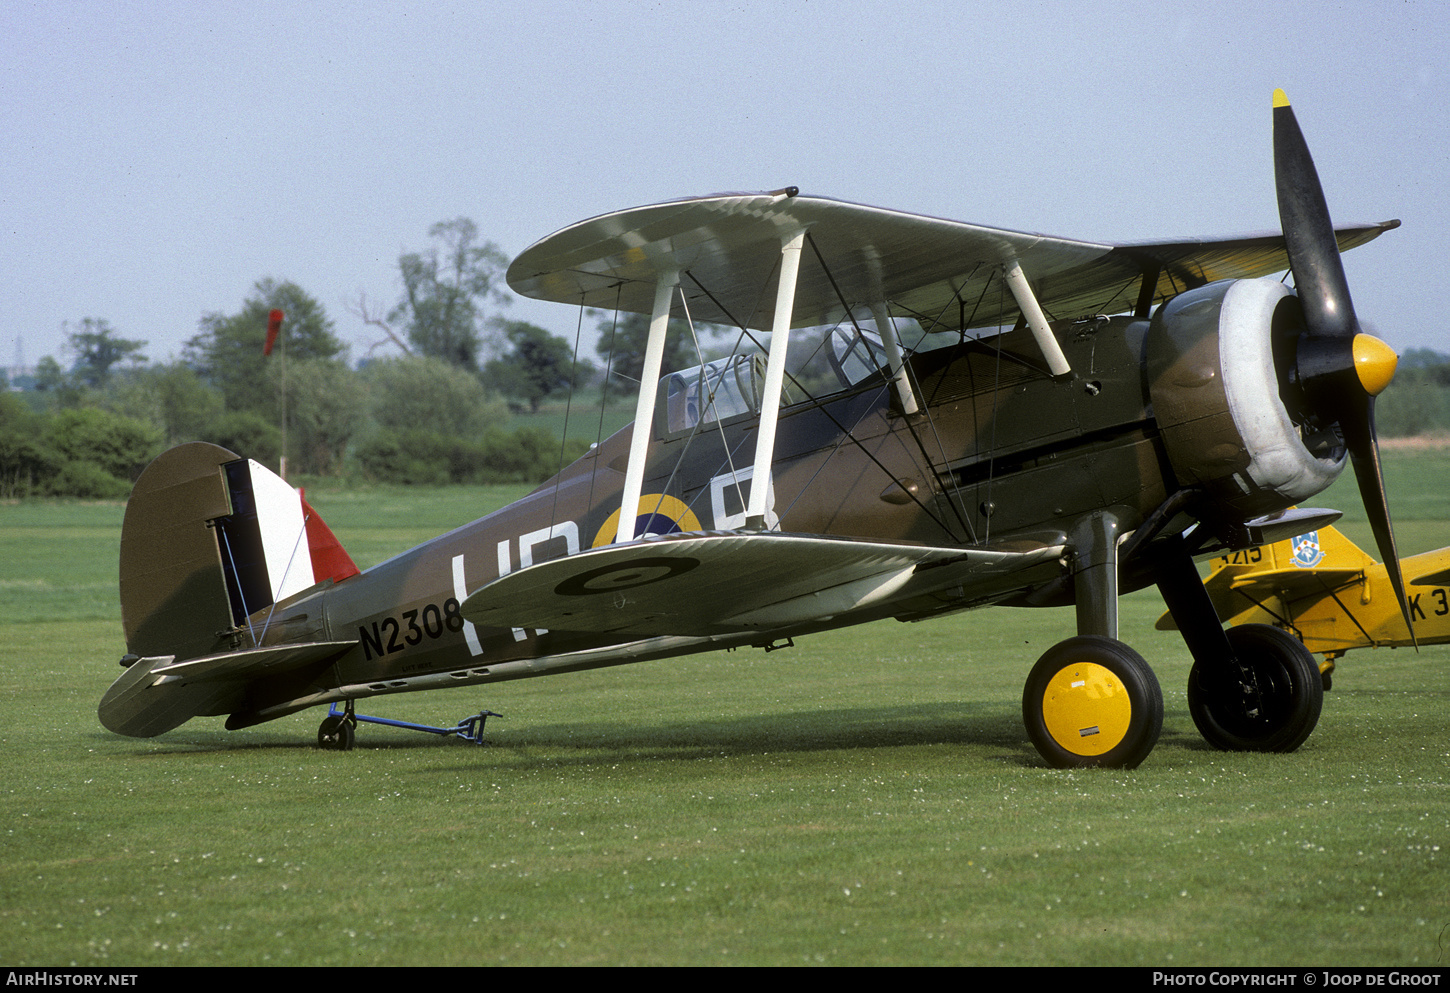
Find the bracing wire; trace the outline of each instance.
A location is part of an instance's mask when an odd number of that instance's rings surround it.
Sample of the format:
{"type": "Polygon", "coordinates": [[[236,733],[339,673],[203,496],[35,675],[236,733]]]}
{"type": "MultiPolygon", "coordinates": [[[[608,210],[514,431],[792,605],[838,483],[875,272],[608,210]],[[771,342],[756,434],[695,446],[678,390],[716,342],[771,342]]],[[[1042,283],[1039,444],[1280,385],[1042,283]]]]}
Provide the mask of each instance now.
{"type": "Polygon", "coordinates": [[[254,648],[258,645],[258,639],[251,622],[251,612],[247,607],[244,591],[241,584],[240,576],[230,544],[230,540],[225,528],[219,528],[236,585],[238,598],[240,600],[247,624],[248,632],[251,634],[254,648]]]}
{"type": "MultiPolygon", "coordinates": [[[[792,374],[786,369],[785,377],[802,395],[802,402],[809,401],[829,419],[861,453],[889,478],[893,478],[889,470],[873,452],[869,450],[831,410],[830,406],[815,396],[792,374]]],[[[741,330],[741,334],[763,351],[765,346],[749,332],[747,324],[736,318],[715,296],[712,292],[693,275],[689,274],[692,281],[730,322],[741,330]]],[[[951,535],[951,529],[917,495],[909,494],[912,500],[925,515],[935,522],[946,534],[951,535]]]]}
{"type": "MultiPolygon", "coordinates": [[[[622,282],[616,285],[616,298],[611,321],[600,400],[595,443],[596,450],[603,440],[602,432],[609,391],[609,384],[613,374],[614,345],[620,311],[619,307],[623,286],[622,282]]],[[[590,472],[590,482],[586,506],[593,506],[593,494],[599,466],[596,461],[590,472]]],[[[581,312],[583,307],[583,299],[581,295],[581,312]]]]}
{"type": "MultiPolygon", "coordinates": [[[[582,324],[585,310],[583,294],[581,294],[579,313],[576,324],[576,335],[572,353],[569,386],[566,402],[564,425],[561,435],[557,474],[563,471],[566,457],[573,397],[578,378],[579,351],[582,334],[582,324]]],[[[557,522],[557,516],[560,484],[556,481],[550,519],[551,529],[557,522]]]]}
{"type": "MultiPolygon", "coordinates": [[[[288,559],[287,565],[284,569],[282,579],[276,584],[279,589],[284,585],[296,560],[298,551],[306,537],[306,525],[308,517],[304,515],[303,523],[288,559]]],[[[265,638],[266,633],[276,609],[276,602],[275,597],[270,606],[260,635],[253,641],[258,643],[265,638]]]]}

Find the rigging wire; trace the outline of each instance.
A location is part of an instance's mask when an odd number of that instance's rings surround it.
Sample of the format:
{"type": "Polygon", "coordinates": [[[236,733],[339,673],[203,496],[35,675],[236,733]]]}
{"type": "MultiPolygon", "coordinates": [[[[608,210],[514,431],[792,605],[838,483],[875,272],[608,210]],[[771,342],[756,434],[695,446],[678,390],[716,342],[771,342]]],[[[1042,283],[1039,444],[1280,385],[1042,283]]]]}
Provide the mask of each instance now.
{"type": "Polygon", "coordinates": [[[225,527],[218,528],[222,537],[222,542],[226,549],[228,561],[231,566],[232,575],[236,584],[237,595],[246,619],[248,631],[252,638],[254,647],[258,646],[258,640],[251,621],[251,613],[247,608],[245,593],[242,588],[240,576],[231,546],[230,538],[225,527]]]}
{"type": "MultiPolygon", "coordinates": [[[[823,400],[815,396],[787,369],[784,376],[801,392],[803,398],[797,406],[809,402],[818,409],[874,464],[890,479],[895,478],[878,457],[865,446],[835,415],[823,400]]],[[[763,351],[765,347],[749,331],[745,323],[740,321],[691,273],[687,273],[692,281],[741,332],[763,351]]],[[[952,534],[951,529],[917,495],[908,493],[913,502],[948,535],[952,534]]]]}
{"type": "MultiPolygon", "coordinates": [[[[613,374],[612,368],[615,338],[620,310],[619,306],[622,293],[623,282],[616,284],[616,300],[613,311],[606,354],[604,374],[601,390],[595,445],[596,459],[590,471],[590,482],[585,506],[593,507],[593,495],[599,467],[598,452],[603,440],[602,433],[610,382],[613,374]]],[[[584,306],[584,298],[581,293],[581,313],[584,306]]]]}
{"type": "MultiPolygon", "coordinates": [[[[296,538],[281,579],[276,583],[278,590],[284,585],[296,559],[298,551],[306,537],[306,525],[310,515],[304,515],[302,525],[296,538]]],[[[275,595],[263,623],[261,634],[254,640],[258,643],[264,639],[271,620],[276,610],[277,603],[275,595]]]]}
{"type": "MultiPolygon", "coordinates": [[[[556,476],[564,471],[568,439],[568,434],[574,391],[578,376],[579,351],[582,333],[582,324],[584,313],[584,297],[581,293],[579,314],[576,324],[576,336],[572,352],[569,388],[566,398],[566,406],[563,429],[561,435],[558,465],[556,476]]],[[[556,481],[550,519],[551,530],[558,520],[558,502],[562,481],[556,481]]]]}
{"type": "MultiPolygon", "coordinates": [[[[682,445],[678,456],[664,484],[660,489],[659,499],[650,513],[650,517],[656,516],[677,476],[690,449],[701,428],[706,422],[706,414],[715,403],[715,390],[710,388],[705,406],[701,408],[682,445]]],[[[680,294],[686,322],[700,367],[700,377],[703,383],[708,384],[709,378],[704,369],[705,363],[697,332],[689,308],[688,299],[681,288],[680,294]]],[[[728,444],[725,439],[723,425],[718,415],[715,422],[719,427],[727,458],[733,471],[733,462],[728,444]]],[[[668,406],[668,393],[665,400],[668,406]]],[[[696,497],[703,493],[703,488],[696,497]]]]}

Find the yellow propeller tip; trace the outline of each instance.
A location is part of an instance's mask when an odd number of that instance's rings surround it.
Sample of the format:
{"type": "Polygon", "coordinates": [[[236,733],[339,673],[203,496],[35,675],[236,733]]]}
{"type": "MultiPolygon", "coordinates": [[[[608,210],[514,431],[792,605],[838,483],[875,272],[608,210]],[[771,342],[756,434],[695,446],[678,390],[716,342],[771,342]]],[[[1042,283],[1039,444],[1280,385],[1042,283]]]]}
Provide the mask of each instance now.
{"type": "Polygon", "coordinates": [[[1276,108],[1289,106],[1289,100],[1283,89],[1275,88],[1273,95],[1273,107],[1276,108]]]}

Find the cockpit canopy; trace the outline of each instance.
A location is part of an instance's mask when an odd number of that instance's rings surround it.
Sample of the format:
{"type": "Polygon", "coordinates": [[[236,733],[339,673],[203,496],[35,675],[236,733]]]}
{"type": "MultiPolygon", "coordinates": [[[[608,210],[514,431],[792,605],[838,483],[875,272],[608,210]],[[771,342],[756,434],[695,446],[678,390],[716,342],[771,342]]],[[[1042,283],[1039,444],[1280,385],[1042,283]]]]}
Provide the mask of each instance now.
{"type": "MultiPolygon", "coordinates": [[[[660,384],[662,434],[670,436],[706,425],[760,414],[769,335],[741,339],[734,352],[692,368],[666,374],[660,384]]],[[[874,320],[867,319],[833,325],[792,330],[781,406],[813,400],[872,385],[885,385],[890,374],[887,354],[874,320]]],[[[915,321],[896,320],[896,332],[906,353],[921,345],[926,336],[915,321]]]]}

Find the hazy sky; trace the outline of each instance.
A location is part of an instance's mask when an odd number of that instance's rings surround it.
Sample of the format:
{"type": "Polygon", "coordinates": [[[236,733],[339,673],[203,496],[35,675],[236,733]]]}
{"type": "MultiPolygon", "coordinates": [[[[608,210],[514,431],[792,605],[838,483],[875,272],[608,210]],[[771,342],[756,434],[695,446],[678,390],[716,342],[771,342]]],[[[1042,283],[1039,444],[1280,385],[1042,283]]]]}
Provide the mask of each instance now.
{"type": "MultiPolygon", "coordinates": [[[[1450,243],[1450,3],[1413,0],[1269,3],[915,2],[911,0],[609,2],[91,2],[0,0],[0,366],[53,354],[65,364],[63,322],[104,317],[123,337],[147,340],[153,361],[176,355],[205,312],[236,312],[258,278],[290,279],[321,301],[357,357],[377,338],[345,306],[361,292],[382,306],[398,300],[397,256],[426,247],[432,223],[466,215],[510,256],[559,227],[602,212],[691,194],[782,188],[1008,228],[1113,242],[1277,230],[1270,129],[1271,90],[1286,88],[1313,151],[1336,222],[1403,218],[1404,226],[1345,257],[1358,314],[1396,348],[1450,348],[1440,306],[1450,243]]],[[[564,306],[516,301],[513,314],[571,336],[577,314],[564,306]]]]}

